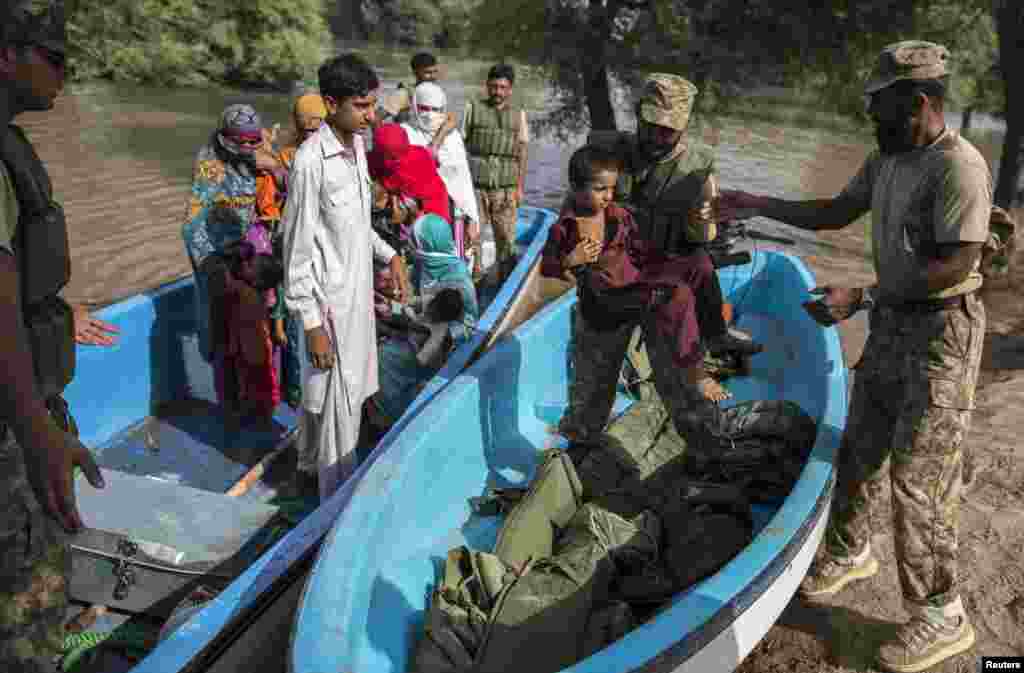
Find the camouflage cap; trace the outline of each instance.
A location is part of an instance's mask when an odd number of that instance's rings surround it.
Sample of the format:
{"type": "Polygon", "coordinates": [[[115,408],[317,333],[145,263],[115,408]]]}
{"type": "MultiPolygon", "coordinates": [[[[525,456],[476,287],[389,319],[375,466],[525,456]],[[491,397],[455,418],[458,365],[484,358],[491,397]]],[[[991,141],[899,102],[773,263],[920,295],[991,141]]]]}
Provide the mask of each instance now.
{"type": "Polygon", "coordinates": [[[927,41],[910,40],[891,44],[883,49],[865,89],[865,93],[869,95],[885,88],[901,80],[920,80],[935,79],[949,74],[949,51],[945,46],[927,41]]]}
{"type": "Polygon", "coordinates": [[[64,0],[8,0],[0,11],[0,45],[27,44],[36,44],[63,54],[65,50],[66,42],[64,0]]]}
{"type": "Polygon", "coordinates": [[[698,91],[697,87],[681,76],[663,73],[655,73],[648,76],[645,80],[642,93],[639,100],[639,115],[644,121],[682,131],[687,127],[694,100],[698,91]]]}

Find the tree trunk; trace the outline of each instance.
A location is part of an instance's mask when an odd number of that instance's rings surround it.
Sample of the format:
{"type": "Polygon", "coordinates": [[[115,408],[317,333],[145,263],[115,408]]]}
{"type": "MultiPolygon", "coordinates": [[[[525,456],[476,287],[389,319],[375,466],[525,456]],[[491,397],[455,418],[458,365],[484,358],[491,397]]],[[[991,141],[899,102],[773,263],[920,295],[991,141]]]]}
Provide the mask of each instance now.
{"type": "Polygon", "coordinates": [[[607,65],[602,63],[597,68],[589,68],[584,74],[585,79],[584,86],[587,107],[590,119],[591,130],[616,130],[617,126],[611,99],[611,92],[607,65]]]}
{"type": "Polygon", "coordinates": [[[1022,199],[1018,187],[1024,159],[1024,71],[1011,65],[1024,59],[1024,5],[1017,0],[997,0],[993,3],[999,38],[999,54],[1006,95],[1006,118],[1007,128],[994,198],[996,204],[1006,208],[1018,205],[1022,199]]]}
{"type": "Polygon", "coordinates": [[[973,115],[974,107],[973,105],[969,105],[962,110],[962,116],[960,130],[961,135],[965,135],[969,133],[973,115]]]}

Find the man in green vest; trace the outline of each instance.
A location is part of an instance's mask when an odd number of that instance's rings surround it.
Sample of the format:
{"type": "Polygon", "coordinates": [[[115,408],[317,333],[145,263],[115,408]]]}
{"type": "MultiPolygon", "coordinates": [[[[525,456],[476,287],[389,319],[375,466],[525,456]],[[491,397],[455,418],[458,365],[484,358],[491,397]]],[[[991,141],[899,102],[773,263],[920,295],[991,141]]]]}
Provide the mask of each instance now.
{"type": "MultiPolygon", "coordinates": [[[[488,97],[475,103],[467,102],[462,124],[462,129],[477,197],[482,229],[488,222],[492,228],[496,249],[499,281],[509,274],[517,262],[516,239],[517,210],[523,199],[529,137],[525,110],[513,108],[510,102],[516,73],[511,65],[502,63],[494,66],[489,71],[486,82],[488,97]]],[[[474,277],[478,279],[481,273],[482,246],[479,240],[475,244],[474,277]]]]}
{"type": "Polygon", "coordinates": [[[699,90],[682,76],[664,73],[653,73],[646,78],[636,106],[637,130],[636,134],[613,131],[593,131],[588,142],[614,147],[626,160],[626,166],[616,187],[615,200],[631,210],[644,237],[669,255],[689,258],[692,264],[703,270],[701,283],[692,288],[696,299],[696,310],[703,343],[708,351],[714,354],[730,353],[751,354],[761,351],[759,345],[728,329],[723,314],[723,297],[716,273],[704,245],[717,235],[715,204],[717,189],[716,166],[711,148],[686,136],[693,103],[699,90]]]}
{"type": "Polygon", "coordinates": [[[83,526],[74,500],[73,469],[79,466],[90,483],[101,488],[103,479],[87,448],[76,439],[74,423],[61,394],[73,375],[76,331],[74,310],[58,295],[70,277],[67,233],[62,209],[53,199],[49,175],[22,131],[10,122],[22,112],[51,110],[64,84],[65,35],[63,2],[59,0],[8,0],[0,11],[0,120],[4,121],[0,144],[0,470],[0,670],[12,673],[53,672],[62,649],[70,562],[66,537],[83,526]]]}

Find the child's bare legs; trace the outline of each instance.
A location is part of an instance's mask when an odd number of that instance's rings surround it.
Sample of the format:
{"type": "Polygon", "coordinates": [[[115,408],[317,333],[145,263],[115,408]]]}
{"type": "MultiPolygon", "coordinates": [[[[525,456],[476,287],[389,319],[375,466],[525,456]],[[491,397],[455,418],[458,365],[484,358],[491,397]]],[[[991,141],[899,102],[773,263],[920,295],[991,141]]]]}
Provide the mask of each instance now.
{"type": "Polygon", "coordinates": [[[695,388],[702,397],[714,402],[718,402],[731,398],[731,393],[707,373],[704,366],[703,355],[699,345],[700,335],[695,308],[695,298],[691,289],[685,283],[673,286],[660,288],[655,298],[657,309],[655,317],[659,331],[673,350],[673,359],[683,371],[684,384],[695,388]]]}

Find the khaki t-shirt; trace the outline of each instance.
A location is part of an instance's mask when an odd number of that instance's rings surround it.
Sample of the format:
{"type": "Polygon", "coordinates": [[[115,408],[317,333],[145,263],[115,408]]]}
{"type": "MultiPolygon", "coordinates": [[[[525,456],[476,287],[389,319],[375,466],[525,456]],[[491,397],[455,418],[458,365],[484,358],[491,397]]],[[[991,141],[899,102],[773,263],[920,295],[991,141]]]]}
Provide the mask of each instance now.
{"type": "Polygon", "coordinates": [[[19,206],[13,182],[5,165],[0,161],[0,249],[13,255],[13,241],[19,214],[19,206]]]}
{"type": "MultiPolygon", "coordinates": [[[[879,288],[883,296],[906,297],[911,281],[934,254],[934,246],[943,243],[967,242],[984,243],[988,236],[992,199],[992,180],[987,164],[978,150],[956,132],[947,129],[935,142],[924,148],[885,157],[877,151],[870,155],[861,169],[844,190],[843,196],[853,200],[872,213],[872,250],[879,288]]],[[[982,277],[977,265],[963,282],[935,294],[932,298],[944,298],[974,291],[982,286],[982,277]]]]}

